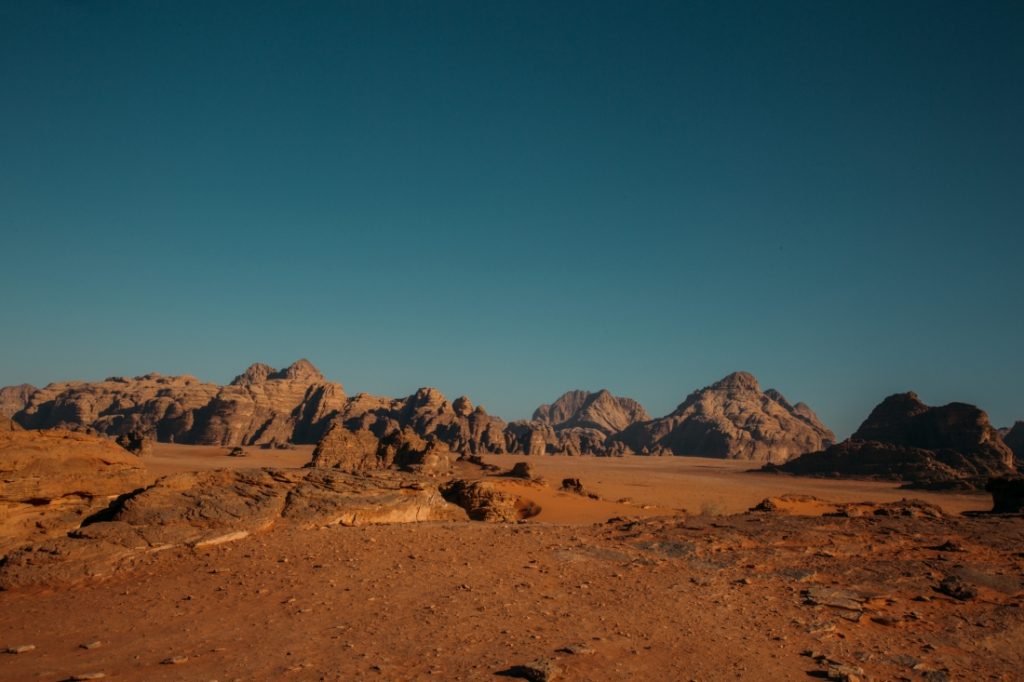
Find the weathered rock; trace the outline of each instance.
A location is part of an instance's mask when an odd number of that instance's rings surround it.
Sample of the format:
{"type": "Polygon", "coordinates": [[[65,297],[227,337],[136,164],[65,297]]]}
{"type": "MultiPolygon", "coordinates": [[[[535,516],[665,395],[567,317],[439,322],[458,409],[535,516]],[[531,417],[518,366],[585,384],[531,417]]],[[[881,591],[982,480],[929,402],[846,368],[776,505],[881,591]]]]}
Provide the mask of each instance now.
{"type": "Polygon", "coordinates": [[[987,415],[976,407],[961,403],[953,403],[940,407],[928,407],[913,393],[891,395],[877,407],[850,439],[819,452],[811,453],[767,470],[814,476],[855,477],[901,481],[909,487],[936,489],[981,489],[990,477],[1013,473],[1013,454],[989,423],[987,415]]]}
{"type": "Polygon", "coordinates": [[[637,422],[647,421],[652,419],[640,403],[629,398],[613,396],[606,388],[596,392],[577,390],[567,392],[552,404],[539,406],[531,419],[552,425],[556,431],[572,428],[594,429],[608,435],[618,432],[637,422]]]}
{"type": "Polygon", "coordinates": [[[10,386],[0,387],[0,418],[9,418],[26,407],[32,394],[39,389],[29,384],[22,384],[10,386]]]}
{"type": "Polygon", "coordinates": [[[518,462],[504,475],[511,477],[532,480],[534,476],[532,470],[528,462],[518,462]]]}
{"type": "Polygon", "coordinates": [[[1002,435],[1005,444],[1014,452],[1015,466],[1018,470],[1024,469],[1024,421],[1018,421],[1002,435]]]}
{"type": "Polygon", "coordinates": [[[314,450],[309,467],[335,468],[352,473],[387,468],[392,462],[383,458],[379,439],[370,431],[364,429],[353,431],[336,422],[329,429],[327,433],[314,450]]]}
{"type": "Polygon", "coordinates": [[[152,440],[144,434],[138,431],[132,431],[119,435],[115,440],[116,443],[126,450],[138,456],[148,456],[152,454],[152,440]]]}
{"type": "Polygon", "coordinates": [[[20,431],[25,430],[19,424],[11,419],[4,417],[0,417],[0,431],[20,431]]]}
{"type": "Polygon", "coordinates": [[[280,371],[263,364],[254,364],[229,385],[224,387],[202,382],[191,376],[166,377],[155,373],[133,378],[115,377],[99,382],[68,382],[53,384],[32,393],[25,408],[17,413],[16,422],[33,429],[61,426],[75,429],[92,428],[107,435],[119,435],[133,432],[152,433],[158,441],[232,446],[258,444],[271,441],[311,443],[319,440],[333,416],[344,407],[345,397],[341,384],[328,382],[307,360],[301,360],[280,371]]]}
{"type": "Polygon", "coordinates": [[[302,527],[463,520],[467,519],[464,510],[445,501],[434,482],[413,474],[392,471],[355,474],[326,469],[283,470],[269,469],[240,469],[180,473],[162,478],[149,488],[120,498],[93,522],[64,537],[10,551],[0,566],[0,589],[73,582],[89,577],[109,574],[134,557],[171,546],[201,547],[237,540],[279,524],[296,524],[302,527]]]}
{"type": "Polygon", "coordinates": [[[0,431],[0,555],[6,549],[22,542],[60,535],[79,526],[87,516],[106,507],[113,498],[142,487],[147,479],[145,468],[140,460],[108,439],[60,430],[42,431],[0,431]]]}
{"type": "Polygon", "coordinates": [[[620,442],[634,453],[652,453],[666,450],[678,455],[688,455],[770,462],[783,462],[804,453],[818,451],[832,444],[834,436],[805,404],[792,405],[775,390],[762,392],[755,378],[746,372],[737,372],[710,386],[694,392],[671,414],[662,418],[634,424],[608,439],[613,442],[620,442]]]}
{"type": "Polygon", "coordinates": [[[540,512],[540,508],[533,502],[501,489],[494,481],[482,480],[471,481],[463,480],[454,480],[445,485],[441,489],[445,499],[465,509],[469,517],[474,520],[493,522],[513,522],[534,516],[540,512]]]}
{"type": "Polygon", "coordinates": [[[512,666],[506,670],[500,672],[501,675],[508,677],[514,677],[526,680],[529,682],[552,682],[560,677],[562,672],[562,668],[552,660],[548,659],[541,659],[531,663],[512,666]]]}
{"type": "Polygon", "coordinates": [[[357,472],[386,469],[393,467],[432,476],[448,474],[456,457],[443,443],[421,439],[410,427],[394,432],[382,438],[378,438],[370,431],[363,429],[352,431],[339,423],[334,423],[318,445],[308,467],[335,468],[350,472],[357,472]]]}
{"type": "Polygon", "coordinates": [[[1016,476],[1006,476],[991,478],[984,488],[993,495],[993,506],[992,513],[1010,513],[1015,514],[1024,513],[1024,477],[1016,476]]]}
{"type": "Polygon", "coordinates": [[[579,478],[566,478],[562,480],[560,488],[563,491],[581,495],[587,494],[579,478]]]}

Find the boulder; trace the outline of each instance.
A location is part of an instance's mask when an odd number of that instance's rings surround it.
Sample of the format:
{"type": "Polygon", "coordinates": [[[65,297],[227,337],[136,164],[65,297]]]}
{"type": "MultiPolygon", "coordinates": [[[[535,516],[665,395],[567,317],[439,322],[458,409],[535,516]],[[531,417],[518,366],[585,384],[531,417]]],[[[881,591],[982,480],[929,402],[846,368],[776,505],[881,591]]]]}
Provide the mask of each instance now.
{"type": "Polygon", "coordinates": [[[446,500],[463,508],[471,519],[490,522],[513,522],[534,516],[540,512],[540,508],[534,503],[525,498],[509,492],[495,482],[487,480],[454,480],[443,486],[441,490],[446,500]]]}
{"type": "Polygon", "coordinates": [[[148,456],[152,454],[152,442],[150,438],[141,432],[137,431],[132,431],[119,435],[115,440],[116,443],[126,450],[138,456],[148,456]]]}
{"type": "Polygon", "coordinates": [[[993,506],[992,513],[1002,513],[1017,514],[1024,513],[1024,477],[1016,476],[1006,476],[991,478],[984,488],[993,495],[993,506]]]}

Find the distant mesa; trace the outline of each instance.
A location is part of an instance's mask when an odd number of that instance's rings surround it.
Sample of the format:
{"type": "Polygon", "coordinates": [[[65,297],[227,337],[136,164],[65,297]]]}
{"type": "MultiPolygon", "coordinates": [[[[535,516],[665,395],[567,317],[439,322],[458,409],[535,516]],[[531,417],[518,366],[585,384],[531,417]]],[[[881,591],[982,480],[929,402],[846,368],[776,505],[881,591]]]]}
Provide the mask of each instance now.
{"type": "Polygon", "coordinates": [[[632,424],[610,439],[614,443],[621,443],[628,451],[653,454],[675,454],[769,462],[783,462],[805,453],[823,449],[834,442],[835,436],[818,418],[811,408],[801,402],[793,406],[777,391],[772,389],[762,392],[756,378],[747,372],[735,372],[715,383],[692,393],[670,414],[661,418],[632,424]]]}
{"type": "Polygon", "coordinates": [[[938,408],[925,405],[914,392],[890,395],[877,406],[850,439],[817,452],[807,454],[786,463],[768,469],[801,475],[828,477],[855,477],[899,481],[907,487],[933,489],[983,489],[989,478],[1013,474],[1015,469],[1013,452],[991,425],[986,413],[973,405],[955,402],[938,408]]]}

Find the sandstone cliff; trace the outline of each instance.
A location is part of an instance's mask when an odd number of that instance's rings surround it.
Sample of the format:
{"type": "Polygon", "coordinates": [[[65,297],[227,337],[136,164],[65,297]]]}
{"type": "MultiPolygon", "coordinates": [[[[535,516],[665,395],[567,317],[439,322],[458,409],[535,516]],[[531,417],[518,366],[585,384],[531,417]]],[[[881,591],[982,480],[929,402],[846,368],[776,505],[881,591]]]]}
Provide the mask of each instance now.
{"type": "Polygon", "coordinates": [[[120,435],[135,432],[152,436],[163,442],[234,445],[280,442],[316,442],[324,433],[331,419],[346,404],[342,385],[327,381],[307,360],[301,360],[280,371],[263,364],[254,364],[227,386],[204,383],[189,375],[165,376],[155,373],[133,378],[115,377],[99,382],[66,382],[51,384],[31,394],[27,405],[15,415],[15,420],[29,429],[66,428],[78,430],[91,429],[106,435],[120,435]]]}
{"type": "Polygon", "coordinates": [[[770,470],[813,476],[862,477],[905,482],[908,487],[982,489],[989,477],[1012,474],[1015,470],[1013,453],[990,423],[986,413],[973,405],[954,403],[939,407],[930,407],[921,402],[914,392],[891,395],[877,406],[850,439],[817,452],[807,454],[770,470]]]}
{"type": "Polygon", "coordinates": [[[665,417],[633,424],[609,439],[610,443],[618,443],[636,453],[664,453],[770,462],[782,462],[807,452],[820,450],[834,442],[834,434],[824,426],[810,408],[802,403],[793,406],[778,392],[771,389],[762,393],[756,379],[750,373],[736,372],[716,383],[694,392],[673,412],[665,417]]]}
{"type": "Polygon", "coordinates": [[[16,413],[25,408],[28,404],[30,396],[38,389],[30,384],[21,384],[10,386],[0,387],[0,417],[11,417],[16,413]]]}

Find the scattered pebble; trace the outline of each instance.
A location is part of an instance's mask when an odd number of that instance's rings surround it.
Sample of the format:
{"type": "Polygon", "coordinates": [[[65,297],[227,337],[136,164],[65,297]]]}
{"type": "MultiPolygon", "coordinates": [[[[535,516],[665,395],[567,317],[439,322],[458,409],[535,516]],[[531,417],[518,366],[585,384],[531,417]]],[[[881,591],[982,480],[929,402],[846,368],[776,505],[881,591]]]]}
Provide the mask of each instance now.
{"type": "Polygon", "coordinates": [[[179,655],[171,657],[162,660],[160,664],[167,665],[177,665],[186,663],[189,660],[187,656],[179,655]]]}

